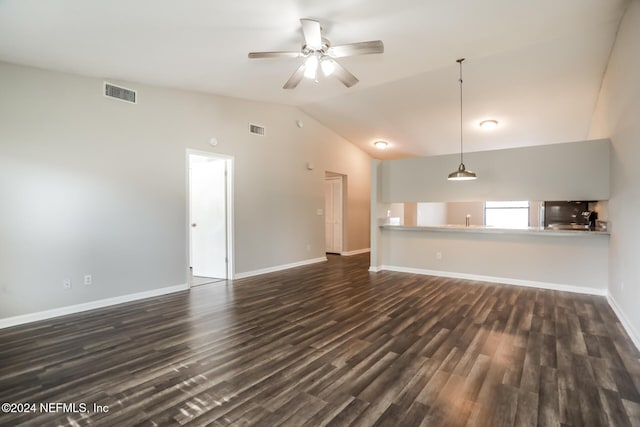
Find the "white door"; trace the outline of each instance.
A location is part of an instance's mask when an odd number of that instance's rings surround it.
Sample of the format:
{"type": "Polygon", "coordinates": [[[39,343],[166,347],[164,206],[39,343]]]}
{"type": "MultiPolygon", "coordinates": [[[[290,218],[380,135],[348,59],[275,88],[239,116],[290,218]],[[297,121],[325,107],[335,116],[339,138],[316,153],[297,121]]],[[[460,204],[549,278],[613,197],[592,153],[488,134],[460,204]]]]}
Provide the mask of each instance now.
{"type": "Polygon", "coordinates": [[[342,240],[343,232],[343,201],[342,188],[343,184],[342,177],[325,178],[325,226],[326,252],[333,253],[341,253],[343,244],[342,240]]]}
{"type": "Polygon", "coordinates": [[[227,278],[227,274],[226,197],[226,160],[194,155],[189,155],[190,179],[190,253],[192,272],[193,276],[198,276],[216,278],[227,278]]]}

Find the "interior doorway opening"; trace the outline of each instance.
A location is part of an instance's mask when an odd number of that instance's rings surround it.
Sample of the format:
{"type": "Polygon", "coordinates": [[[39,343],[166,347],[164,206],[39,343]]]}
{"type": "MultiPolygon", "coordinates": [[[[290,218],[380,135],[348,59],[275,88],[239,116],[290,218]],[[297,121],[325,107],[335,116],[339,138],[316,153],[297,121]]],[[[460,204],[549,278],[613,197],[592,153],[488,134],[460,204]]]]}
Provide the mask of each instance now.
{"type": "Polygon", "coordinates": [[[192,287],[228,279],[233,277],[231,209],[232,183],[232,158],[211,153],[188,150],[187,154],[188,172],[188,240],[189,282],[192,287]]]}
{"type": "Polygon", "coordinates": [[[341,174],[330,172],[325,172],[325,180],[324,184],[325,192],[325,252],[329,254],[342,254],[345,245],[344,238],[344,209],[345,205],[344,201],[346,193],[345,185],[347,176],[341,174]]]}

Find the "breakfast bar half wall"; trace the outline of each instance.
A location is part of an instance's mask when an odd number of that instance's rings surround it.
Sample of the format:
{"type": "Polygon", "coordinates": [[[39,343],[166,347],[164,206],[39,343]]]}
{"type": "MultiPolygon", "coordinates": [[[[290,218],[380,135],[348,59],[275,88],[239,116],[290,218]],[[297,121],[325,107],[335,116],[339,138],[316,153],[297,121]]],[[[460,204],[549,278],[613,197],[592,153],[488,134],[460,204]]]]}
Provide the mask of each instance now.
{"type": "Polygon", "coordinates": [[[608,201],[609,194],[610,141],[606,139],[470,153],[465,155],[465,164],[478,175],[478,181],[452,182],[447,180],[447,172],[457,160],[457,155],[450,155],[392,160],[372,160],[371,227],[371,271],[391,270],[603,295],[608,292],[609,232],[544,230],[534,226],[527,229],[499,229],[481,226],[469,227],[446,224],[429,227],[420,227],[389,223],[388,216],[394,203],[535,200],[577,200],[608,201]]]}

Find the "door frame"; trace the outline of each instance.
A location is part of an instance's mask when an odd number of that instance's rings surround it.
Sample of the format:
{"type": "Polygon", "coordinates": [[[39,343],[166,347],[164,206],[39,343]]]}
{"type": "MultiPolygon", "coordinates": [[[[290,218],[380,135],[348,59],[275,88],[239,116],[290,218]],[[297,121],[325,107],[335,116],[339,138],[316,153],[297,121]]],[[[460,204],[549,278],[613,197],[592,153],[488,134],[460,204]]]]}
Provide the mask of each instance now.
{"type": "MultiPolygon", "coordinates": [[[[342,255],[345,253],[346,242],[345,223],[346,219],[347,197],[347,175],[329,171],[325,171],[323,183],[327,180],[334,179],[340,179],[341,199],[341,210],[340,208],[341,216],[341,225],[340,229],[341,239],[341,248],[339,254],[342,255]]],[[[326,192],[324,195],[325,203],[326,205],[326,192]]],[[[325,244],[325,253],[329,253],[326,250],[326,241],[325,244]]],[[[326,221],[325,223],[325,234],[326,232],[326,221]]],[[[325,211],[325,217],[327,214],[325,211]]]]}
{"type": "Polygon", "coordinates": [[[218,160],[224,160],[226,167],[226,204],[225,208],[226,224],[226,259],[227,257],[226,272],[226,280],[232,280],[235,274],[234,263],[234,227],[233,223],[234,215],[233,210],[234,190],[234,157],[228,155],[193,149],[186,149],[185,158],[186,200],[186,222],[185,227],[186,231],[185,270],[187,281],[190,286],[189,276],[191,241],[191,215],[190,208],[191,204],[190,185],[190,161],[189,156],[194,155],[206,157],[218,160]]]}

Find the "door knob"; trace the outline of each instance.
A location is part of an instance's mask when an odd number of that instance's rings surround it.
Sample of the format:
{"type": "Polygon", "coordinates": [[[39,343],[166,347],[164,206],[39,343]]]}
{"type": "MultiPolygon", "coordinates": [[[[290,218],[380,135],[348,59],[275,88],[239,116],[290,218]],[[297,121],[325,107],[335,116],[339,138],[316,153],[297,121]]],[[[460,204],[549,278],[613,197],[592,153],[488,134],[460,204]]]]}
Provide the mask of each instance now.
{"type": "Polygon", "coordinates": [[[192,227],[196,227],[198,225],[196,223],[192,223],[191,225],[192,227]]]}

